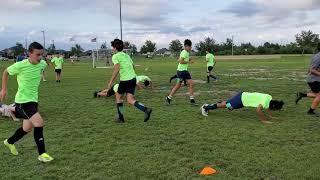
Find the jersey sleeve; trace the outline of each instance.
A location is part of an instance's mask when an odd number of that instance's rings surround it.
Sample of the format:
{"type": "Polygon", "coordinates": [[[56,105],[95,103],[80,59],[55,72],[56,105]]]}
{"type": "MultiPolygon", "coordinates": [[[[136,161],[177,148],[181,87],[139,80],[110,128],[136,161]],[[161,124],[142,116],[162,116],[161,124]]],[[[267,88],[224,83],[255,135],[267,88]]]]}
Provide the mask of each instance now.
{"type": "Polygon", "coordinates": [[[186,59],[187,57],[187,52],[186,51],[182,51],[180,54],[180,58],[186,59]]]}
{"type": "Polygon", "coordinates": [[[12,65],[7,68],[7,73],[8,71],[9,75],[16,75],[20,73],[21,65],[22,65],[21,62],[18,62],[12,65]]]}
{"type": "Polygon", "coordinates": [[[117,56],[113,55],[112,57],[112,61],[114,65],[119,64],[119,60],[118,62],[117,56]]]}

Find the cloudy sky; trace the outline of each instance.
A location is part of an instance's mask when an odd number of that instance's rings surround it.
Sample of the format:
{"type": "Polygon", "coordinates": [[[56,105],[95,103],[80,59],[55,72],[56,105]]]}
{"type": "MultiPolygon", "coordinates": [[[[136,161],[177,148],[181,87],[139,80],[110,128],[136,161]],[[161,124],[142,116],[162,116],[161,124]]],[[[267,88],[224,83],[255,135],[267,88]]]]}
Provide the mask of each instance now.
{"type": "MultiPolygon", "coordinates": [[[[234,35],[236,43],[251,42],[257,45],[266,41],[284,43],[294,41],[294,35],[302,30],[310,30],[320,34],[320,0],[230,0],[226,1],[216,0],[122,0],[123,18],[123,39],[131,42],[140,47],[147,38],[157,43],[157,48],[168,47],[169,42],[174,39],[183,40],[188,37],[195,43],[207,36],[213,37],[219,42],[225,41],[225,39],[234,35]]],[[[119,29],[119,5],[118,0],[0,0],[0,50],[12,46],[17,42],[24,43],[27,37],[28,42],[35,41],[42,42],[42,29],[46,34],[46,44],[51,44],[53,39],[58,49],[69,49],[74,42],[70,42],[70,38],[74,37],[75,41],[86,49],[96,48],[96,43],[90,43],[91,38],[97,37],[99,45],[105,41],[110,42],[113,38],[120,37],[119,29]]]]}

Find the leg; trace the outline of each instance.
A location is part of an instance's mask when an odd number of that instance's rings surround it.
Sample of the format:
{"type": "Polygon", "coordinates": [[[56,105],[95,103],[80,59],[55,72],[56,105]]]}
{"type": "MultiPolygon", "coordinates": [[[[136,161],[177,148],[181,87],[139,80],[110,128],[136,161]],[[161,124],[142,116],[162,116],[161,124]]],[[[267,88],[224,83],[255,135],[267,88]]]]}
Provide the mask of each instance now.
{"type": "Polygon", "coordinates": [[[43,130],[44,122],[40,114],[39,113],[35,113],[30,119],[30,120],[34,127],[34,139],[37,145],[38,149],[39,156],[40,154],[46,153],[45,148],[44,138],[43,134],[43,130]]]}
{"type": "Polygon", "coordinates": [[[318,106],[320,102],[320,93],[317,93],[315,98],[312,103],[311,107],[308,112],[308,114],[315,114],[314,111],[318,106]]]}
{"type": "Polygon", "coordinates": [[[213,104],[206,104],[202,105],[201,110],[200,108],[202,115],[207,117],[208,115],[209,110],[213,110],[219,108],[226,108],[226,101],[222,101],[224,102],[220,102],[213,104]]]}
{"type": "Polygon", "coordinates": [[[172,97],[177,91],[178,90],[181,88],[181,82],[180,82],[176,84],[171,91],[169,95],[169,98],[171,96],[172,97]]]}
{"type": "Polygon", "coordinates": [[[144,123],[145,122],[147,122],[150,118],[152,111],[152,109],[150,108],[148,108],[143,104],[136,100],[133,94],[129,93],[127,95],[127,102],[130,104],[135,106],[136,108],[145,113],[144,123]]]}
{"type": "Polygon", "coordinates": [[[124,122],[124,118],[123,113],[124,112],[123,107],[123,101],[122,99],[123,97],[124,96],[118,93],[116,93],[116,97],[117,111],[118,115],[117,122],[124,122]]]}

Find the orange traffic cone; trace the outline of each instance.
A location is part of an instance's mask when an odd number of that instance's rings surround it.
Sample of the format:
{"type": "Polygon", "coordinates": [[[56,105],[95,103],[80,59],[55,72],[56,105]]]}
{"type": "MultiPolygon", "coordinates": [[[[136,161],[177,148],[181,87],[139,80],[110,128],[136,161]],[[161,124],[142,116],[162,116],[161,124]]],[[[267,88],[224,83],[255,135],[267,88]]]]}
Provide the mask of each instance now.
{"type": "Polygon", "coordinates": [[[203,168],[201,172],[199,173],[202,175],[212,175],[216,173],[217,171],[214,169],[208,166],[204,168],[203,168]]]}

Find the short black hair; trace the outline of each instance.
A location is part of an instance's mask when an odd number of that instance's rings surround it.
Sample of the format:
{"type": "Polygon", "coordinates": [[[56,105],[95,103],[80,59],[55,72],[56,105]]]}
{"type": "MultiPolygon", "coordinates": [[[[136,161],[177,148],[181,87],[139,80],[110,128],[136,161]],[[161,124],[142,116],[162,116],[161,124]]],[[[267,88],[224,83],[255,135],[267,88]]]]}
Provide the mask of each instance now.
{"type": "Polygon", "coordinates": [[[144,82],[145,87],[149,86],[150,85],[150,81],[146,80],[144,82]]]}
{"type": "Polygon", "coordinates": [[[275,100],[271,100],[269,105],[269,109],[272,110],[281,110],[284,104],[284,102],[282,101],[275,100]]]}
{"type": "Polygon", "coordinates": [[[211,48],[207,48],[207,50],[210,54],[212,50],[211,49],[211,48]]]}
{"type": "Polygon", "coordinates": [[[41,50],[45,48],[41,45],[41,44],[37,42],[34,42],[30,44],[29,47],[28,51],[31,53],[32,53],[34,49],[36,49],[41,50]]]}
{"type": "Polygon", "coordinates": [[[184,46],[192,46],[192,44],[191,40],[187,39],[184,41],[184,46]]]}
{"type": "Polygon", "coordinates": [[[117,50],[118,51],[122,51],[124,47],[123,41],[119,39],[113,39],[115,40],[111,42],[111,46],[117,50]]]}

